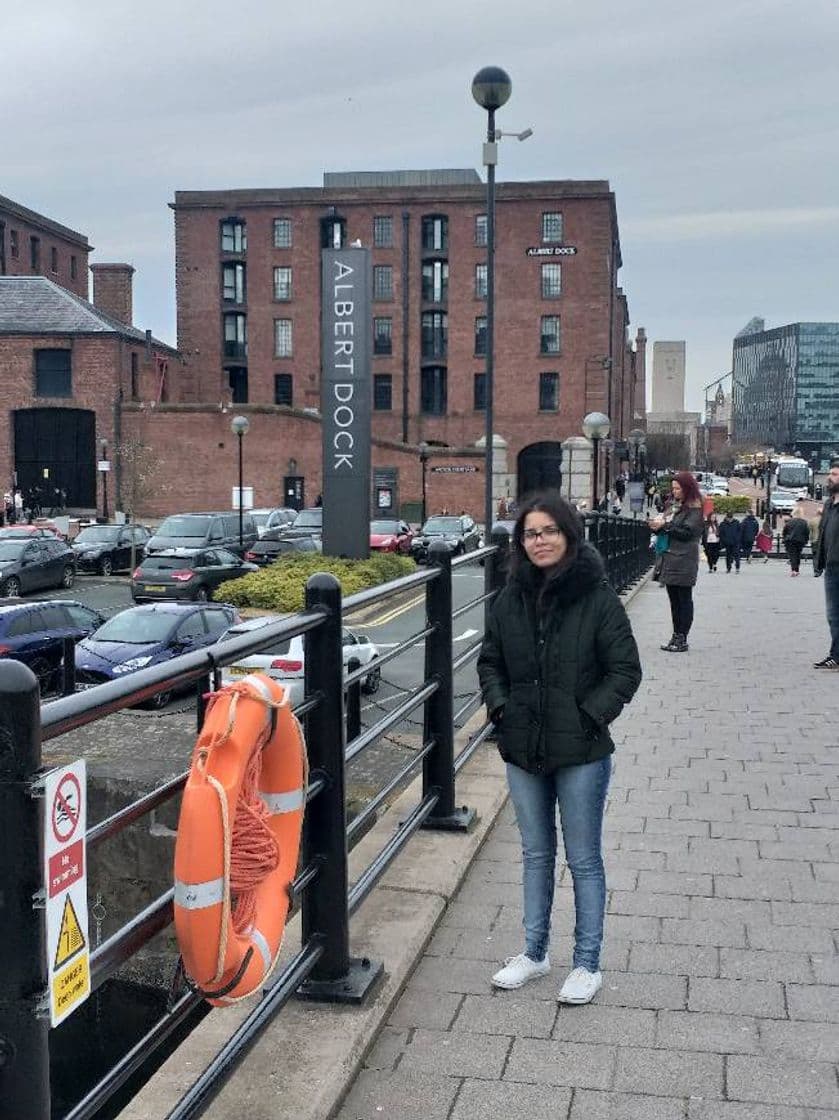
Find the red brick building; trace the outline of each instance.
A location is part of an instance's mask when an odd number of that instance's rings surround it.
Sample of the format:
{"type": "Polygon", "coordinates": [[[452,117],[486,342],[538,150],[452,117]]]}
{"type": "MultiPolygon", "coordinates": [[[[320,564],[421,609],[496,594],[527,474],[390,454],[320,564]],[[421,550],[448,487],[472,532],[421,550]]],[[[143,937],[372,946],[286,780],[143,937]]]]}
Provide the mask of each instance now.
{"type": "Polygon", "coordinates": [[[88,296],[88,255],[93,249],[85,236],[0,195],[0,276],[44,276],[84,298],[88,296]]]}
{"type": "MultiPolygon", "coordinates": [[[[483,436],[486,252],[485,188],[474,170],[326,174],[323,187],[175,192],[177,343],[184,360],[179,399],[182,403],[232,405],[245,411],[273,406],[279,419],[320,406],[320,248],[358,242],[373,249],[373,436],[416,457],[420,441],[451,449],[473,448],[483,436]]],[[[496,220],[495,433],[507,443],[507,487],[512,494],[558,479],[562,439],[579,433],[584,413],[596,409],[610,413],[615,440],[622,441],[644,416],[644,335],[630,344],[628,303],[617,281],[621,260],[615,198],[606,181],[499,183],[496,220]]],[[[294,452],[299,466],[306,460],[306,495],[319,491],[319,428],[311,427],[314,449],[294,452]]],[[[472,513],[481,510],[482,474],[461,477],[472,513]]],[[[409,470],[401,495],[416,497],[416,470],[409,470]]]]}

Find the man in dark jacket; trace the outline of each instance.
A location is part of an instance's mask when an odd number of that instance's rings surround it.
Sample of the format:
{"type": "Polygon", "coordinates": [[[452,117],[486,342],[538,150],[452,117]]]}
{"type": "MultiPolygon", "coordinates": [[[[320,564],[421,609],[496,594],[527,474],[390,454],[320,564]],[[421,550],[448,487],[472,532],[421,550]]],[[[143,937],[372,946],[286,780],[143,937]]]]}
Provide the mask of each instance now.
{"type": "Polygon", "coordinates": [[[800,508],[787,521],[782,530],[782,538],[784,542],[791,571],[791,576],[795,577],[800,574],[800,561],[803,548],[808,543],[810,531],[809,524],[801,512],[800,508]]]}
{"type": "Polygon", "coordinates": [[[730,573],[733,563],[738,574],[740,569],[741,541],[740,527],[739,522],[734,519],[730,509],[719,524],[719,533],[720,543],[725,553],[726,572],[730,573]]]}
{"type": "Polygon", "coordinates": [[[759,524],[753,513],[750,511],[740,523],[740,543],[743,557],[751,564],[751,555],[756,537],[759,530],[759,524]]]}
{"type": "Polygon", "coordinates": [[[831,637],[831,647],[827,657],[815,663],[814,667],[839,671],[839,457],[831,460],[827,483],[827,501],[822,512],[819,534],[813,557],[814,575],[824,577],[827,619],[831,637]]]}

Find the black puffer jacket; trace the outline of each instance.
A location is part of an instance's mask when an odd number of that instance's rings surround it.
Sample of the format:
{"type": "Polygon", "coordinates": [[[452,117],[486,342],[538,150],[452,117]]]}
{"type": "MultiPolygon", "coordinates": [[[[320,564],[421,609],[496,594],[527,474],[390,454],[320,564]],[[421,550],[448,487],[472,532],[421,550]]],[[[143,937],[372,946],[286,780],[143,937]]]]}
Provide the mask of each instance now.
{"type": "Polygon", "coordinates": [[[550,584],[539,602],[540,572],[527,562],[499,595],[493,607],[478,662],[478,673],[487,710],[493,715],[504,711],[499,721],[499,741],[502,758],[532,773],[549,773],[562,766],[591,762],[607,755],[615,749],[607,728],[636,692],[642,676],[637,647],[624,608],[606,580],[600,555],[590,546],[584,543],[572,567],[550,584]]]}

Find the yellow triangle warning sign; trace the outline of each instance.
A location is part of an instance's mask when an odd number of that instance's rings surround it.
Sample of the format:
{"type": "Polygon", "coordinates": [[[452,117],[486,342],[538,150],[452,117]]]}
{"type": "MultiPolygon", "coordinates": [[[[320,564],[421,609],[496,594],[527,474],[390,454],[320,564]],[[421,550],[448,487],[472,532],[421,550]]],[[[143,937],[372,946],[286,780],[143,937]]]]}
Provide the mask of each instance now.
{"type": "Polygon", "coordinates": [[[65,899],[56,951],[55,960],[53,968],[58,969],[85,947],[85,939],[69,893],[65,899]]]}

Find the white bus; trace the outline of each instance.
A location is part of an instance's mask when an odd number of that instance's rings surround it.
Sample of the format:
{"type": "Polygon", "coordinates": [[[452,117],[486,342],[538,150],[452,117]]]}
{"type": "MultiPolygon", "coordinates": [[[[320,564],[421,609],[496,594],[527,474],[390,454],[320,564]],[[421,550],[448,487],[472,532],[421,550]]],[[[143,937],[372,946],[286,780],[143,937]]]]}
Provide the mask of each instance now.
{"type": "Polygon", "coordinates": [[[776,461],[776,468],[774,474],[774,485],[779,488],[799,492],[798,497],[807,497],[814,473],[805,459],[791,456],[780,456],[776,461]]]}

